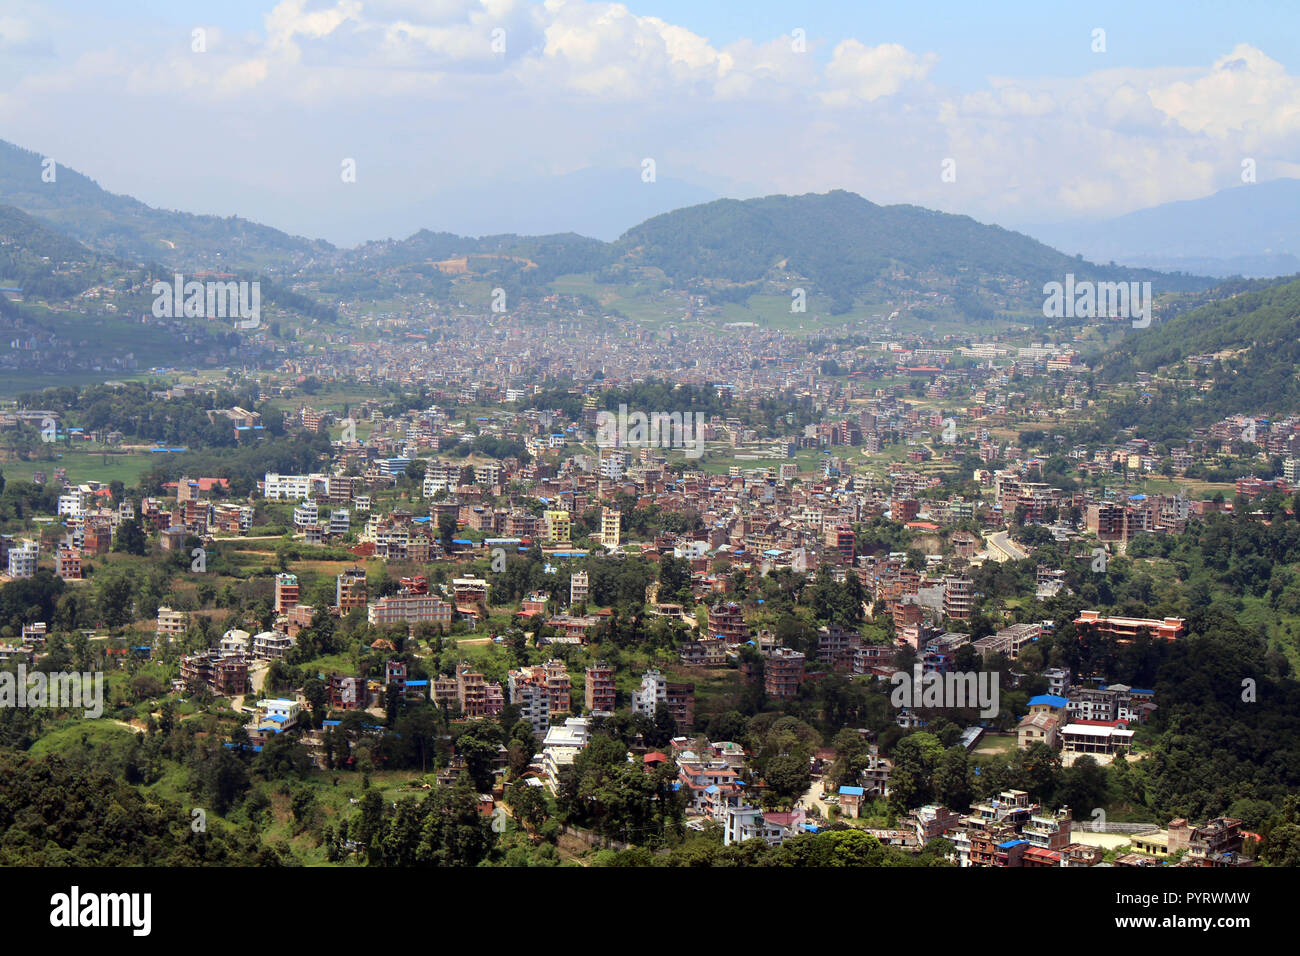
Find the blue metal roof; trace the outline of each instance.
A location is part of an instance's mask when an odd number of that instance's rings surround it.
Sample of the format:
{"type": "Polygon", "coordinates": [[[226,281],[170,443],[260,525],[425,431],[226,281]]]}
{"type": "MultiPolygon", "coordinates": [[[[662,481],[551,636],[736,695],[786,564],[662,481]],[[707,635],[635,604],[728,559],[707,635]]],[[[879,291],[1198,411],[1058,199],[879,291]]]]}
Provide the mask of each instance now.
{"type": "Polygon", "coordinates": [[[1029,701],[1029,706],[1045,705],[1057,708],[1065,708],[1069,703],[1068,698],[1055,695],[1045,694],[1032,697],[1029,701]]]}

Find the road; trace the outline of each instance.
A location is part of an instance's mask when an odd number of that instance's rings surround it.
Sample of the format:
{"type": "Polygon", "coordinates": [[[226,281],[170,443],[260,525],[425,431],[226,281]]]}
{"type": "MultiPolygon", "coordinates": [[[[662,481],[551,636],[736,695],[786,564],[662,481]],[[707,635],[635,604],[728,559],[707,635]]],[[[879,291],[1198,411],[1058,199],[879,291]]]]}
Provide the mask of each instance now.
{"type": "Polygon", "coordinates": [[[985,541],[991,557],[1000,563],[1010,560],[1023,560],[1029,556],[1011,542],[1006,531],[1000,531],[986,537],[985,541]]]}
{"type": "Polygon", "coordinates": [[[824,786],[822,777],[814,777],[808,791],[796,802],[795,807],[820,814],[825,819],[830,819],[830,806],[824,802],[824,786]]]}
{"type": "MultiPolygon", "coordinates": [[[[251,668],[249,673],[255,699],[260,694],[269,669],[269,663],[251,668]]],[[[231,709],[238,712],[242,709],[244,701],[244,695],[239,695],[231,699],[231,709]]]]}

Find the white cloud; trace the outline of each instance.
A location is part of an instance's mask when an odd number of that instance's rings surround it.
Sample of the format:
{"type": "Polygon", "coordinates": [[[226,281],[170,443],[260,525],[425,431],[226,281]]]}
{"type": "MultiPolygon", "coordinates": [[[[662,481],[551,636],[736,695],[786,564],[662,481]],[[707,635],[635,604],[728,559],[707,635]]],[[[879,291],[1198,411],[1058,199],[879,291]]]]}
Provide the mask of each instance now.
{"type": "Polygon", "coordinates": [[[1253,141],[1295,136],[1300,130],[1300,81],[1288,75],[1284,67],[1257,48],[1242,43],[1215,61],[1211,70],[1198,78],[1151,89],[1148,96],[1155,107],[1187,131],[1223,138],[1236,133],[1247,133],[1253,141]]]}
{"type": "Polygon", "coordinates": [[[224,203],[223,183],[255,184],[271,192],[335,189],[338,157],[358,155],[364,171],[382,168],[392,207],[460,177],[530,177],[587,167],[635,167],[645,155],[656,157],[662,178],[688,168],[715,182],[745,183],[748,194],[854,189],[875,202],[911,202],[1006,222],[1042,221],[1068,215],[1111,215],[1155,203],[1198,196],[1237,182],[1243,155],[1257,159],[1261,176],[1294,174],[1300,149],[1300,81],[1260,49],[1241,43],[1208,64],[1156,69],[1112,68],[1075,76],[990,76],[963,93],[935,82],[936,54],[887,42],[871,45],[850,37],[807,36],[807,52],[795,52],[789,34],[720,44],[660,17],[636,15],[621,3],[545,0],[283,0],[265,16],[263,30],[236,35],[209,28],[207,53],[192,53],[188,33],[160,24],[89,22],[68,28],[39,6],[0,16],[0,45],[58,36],[58,56],[5,57],[0,65],[0,119],[8,139],[57,154],[118,190],[149,194],[158,182],[174,184],[165,201],[185,207],[185,181],[200,182],[224,203]],[[141,149],[139,136],[170,115],[201,131],[204,148],[191,150],[183,165],[141,149]],[[957,182],[941,181],[940,162],[956,159],[957,182]],[[492,51],[493,29],[504,29],[505,52],[492,51]]]}
{"type": "Polygon", "coordinates": [[[924,79],[938,60],[934,54],[918,55],[895,43],[885,43],[871,48],[852,38],[836,45],[831,62],[824,73],[828,88],[822,95],[823,102],[830,106],[848,105],[855,101],[869,102],[898,93],[908,82],[924,79]]]}

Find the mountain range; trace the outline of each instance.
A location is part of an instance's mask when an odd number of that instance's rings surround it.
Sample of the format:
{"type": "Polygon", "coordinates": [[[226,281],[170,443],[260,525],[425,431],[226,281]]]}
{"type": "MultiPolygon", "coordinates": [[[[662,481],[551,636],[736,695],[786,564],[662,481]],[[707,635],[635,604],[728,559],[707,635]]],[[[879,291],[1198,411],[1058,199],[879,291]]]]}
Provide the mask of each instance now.
{"type": "MultiPolygon", "coordinates": [[[[433,278],[432,264],[455,257],[470,258],[469,272],[502,272],[531,292],[560,275],[584,273],[606,282],[634,282],[648,278],[703,295],[715,302],[743,302],[756,293],[785,294],[797,286],[829,301],[831,312],[848,312],[856,302],[930,293],[951,300],[955,313],[977,320],[1002,312],[1029,314],[1042,306],[1042,284],[1072,273],[1079,279],[1152,282],[1158,293],[1203,290],[1213,283],[1206,278],[1127,267],[1101,266],[1063,254],[1028,236],[969,218],[907,205],[878,205],[849,192],[716,200],[651,216],[610,242],[575,234],[520,236],[513,233],[475,238],[424,229],[405,239],[373,242],[344,250],[237,217],[219,217],[153,208],[131,197],[111,194],[82,173],[61,166],[48,182],[40,154],[0,142],[0,201],[97,255],[166,269],[228,271],[273,276],[312,270],[370,270],[417,265],[433,278]]],[[[647,196],[673,196],[682,186],[669,181],[644,184],[647,196]]],[[[26,242],[50,242],[25,224],[26,242]]],[[[57,262],[76,250],[40,251],[57,262]]],[[[577,192],[591,180],[574,180],[577,192]]]]}
{"type": "Polygon", "coordinates": [[[1300,179],[1285,178],[1233,187],[1199,199],[1167,203],[1098,222],[1024,227],[1028,233],[1058,249],[1096,261],[1212,276],[1275,277],[1300,272],[1300,179]]]}

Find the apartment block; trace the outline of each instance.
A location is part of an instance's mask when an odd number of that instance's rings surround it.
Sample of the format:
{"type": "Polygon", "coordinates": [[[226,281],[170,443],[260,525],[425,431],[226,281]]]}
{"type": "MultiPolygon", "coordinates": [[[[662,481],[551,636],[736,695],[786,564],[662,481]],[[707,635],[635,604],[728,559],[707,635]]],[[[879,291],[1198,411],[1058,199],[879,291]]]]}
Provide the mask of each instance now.
{"type": "Polygon", "coordinates": [[[586,669],[584,693],[584,702],[586,710],[589,714],[614,714],[616,701],[615,669],[604,661],[598,661],[586,669]]]}
{"type": "Polygon", "coordinates": [[[274,609],[276,613],[282,614],[291,609],[299,603],[299,582],[297,576],[292,574],[282,573],[275,576],[275,588],[274,609]]]}
{"type": "Polygon", "coordinates": [[[796,697],[804,676],[805,655],[784,647],[778,647],[764,662],[764,688],[768,696],[777,699],[792,699],[796,697]]]}

